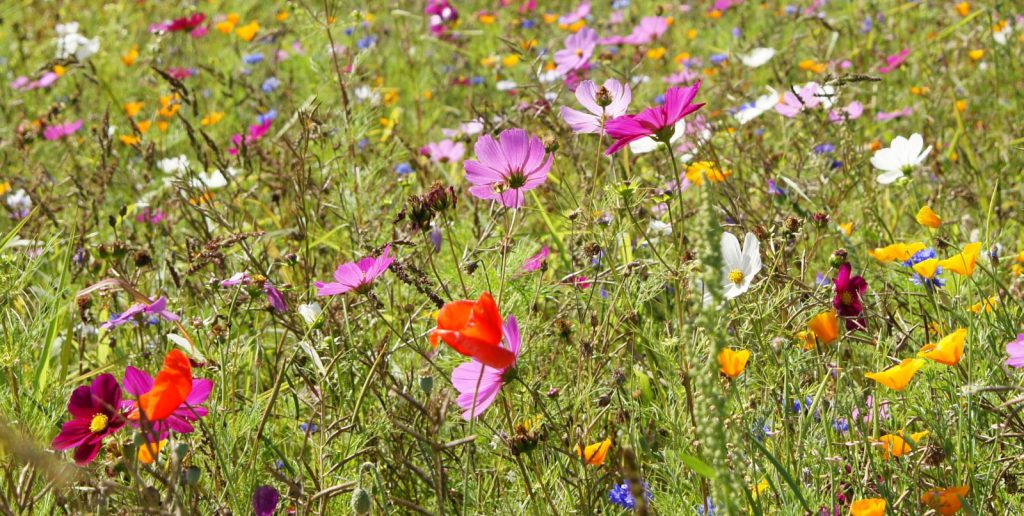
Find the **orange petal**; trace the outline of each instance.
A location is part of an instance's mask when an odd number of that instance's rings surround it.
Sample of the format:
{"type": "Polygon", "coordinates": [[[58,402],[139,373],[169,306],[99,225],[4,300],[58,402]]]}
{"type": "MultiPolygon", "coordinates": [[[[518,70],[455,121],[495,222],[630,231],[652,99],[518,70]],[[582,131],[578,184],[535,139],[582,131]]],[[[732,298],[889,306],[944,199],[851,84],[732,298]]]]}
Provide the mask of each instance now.
{"type": "Polygon", "coordinates": [[[165,358],[163,369],[158,374],[151,390],[139,397],[139,406],[148,421],[159,421],[167,418],[183,403],[191,391],[192,387],[191,365],[186,355],[179,350],[174,349],[165,358]]]}

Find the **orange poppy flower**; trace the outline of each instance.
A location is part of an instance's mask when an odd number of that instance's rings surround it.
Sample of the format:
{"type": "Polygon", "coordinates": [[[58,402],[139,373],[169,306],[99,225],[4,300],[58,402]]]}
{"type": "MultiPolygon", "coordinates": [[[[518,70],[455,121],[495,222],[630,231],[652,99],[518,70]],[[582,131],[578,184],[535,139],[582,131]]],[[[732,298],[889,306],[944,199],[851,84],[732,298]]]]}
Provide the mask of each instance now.
{"type": "Polygon", "coordinates": [[[167,439],[163,439],[156,443],[144,443],[138,450],[137,457],[139,461],[144,464],[152,464],[156,459],[160,452],[167,445],[167,439]]]}
{"type": "Polygon", "coordinates": [[[963,251],[959,254],[943,260],[939,261],[938,265],[944,269],[961,275],[970,276],[973,274],[975,267],[977,258],[981,251],[982,244],[978,241],[964,246],[963,251]]]}
{"type": "Polygon", "coordinates": [[[915,217],[918,223],[932,229],[936,229],[940,227],[942,222],[941,217],[928,206],[926,205],[919,210],[915,217]]]}
{"type": "Polygon", "coordinates": [[[724,348],[718,356],[718,360],[721,366],[721,372],[730,378],[733,379],[740,375],[744,370],[751,354],[749,350],[743,350],[735,351],[729,348],[724,348]]]}
{"type": "Polygon", "coordinates": [[[960,328],[941,339],[937,344],[930,343],[923,347],[917,356],[927,358],[940,363],[951,366],[957,365],[963,356],[965,340],[968,334],[968,330],[964,328],[960,328]]]}
{"type": "Polygon", "coordinates": [[[808,322],[808,327],[814,334],[818,341],[824,344],[829,344],[836,341],[839,336],[839,324],[837,315],[835,311],[827,311],[817,315],[808,322]]]}
{"type": "Polygon", "coordinates": [[[884,499],[872,498],[874,499],[865,499],[854,501],[851,506],[851,516],[884,516],[886,511],[887,503],[884,499]]]}
{"type": "Polygon", "coordinates": [[[581,457],[589,465],[599,466],[603,464],[612,445],[611,438],[607,438],[600,442],[588,445],[583,451],[578,444],[576,448],[577,455],[581,457]]]}
{"type": "Polygon", "coordinates": [[[503,336],[502,319],[496,303],[489,292],[485,292],[478,301],[460,300],[448,303],[437,312],[437,326],[430,334],[430,343],[436,347],[441,339],[459,353],[473,358],[487,366],[497,369],[504,369],[512,364],[516,357],[514,353],[500,346],[503,336]]]}
{"type": "Polygon", "coordinates": [[[911,434],[909,444],[903,437],[902,431],[897,434],[887,434],[880,437],[878,441],[884,445],[883,450],[884,458],[888,460],[893,457],[900,457],[910,452],[917,447],[917,443],[929,435],[929,431],[925,431],[911,434]]]}
{"type": "Polygon", "coordinates": [[[254,21],[246,25],[239,27],[235,29],[235,33],[241,38],[246,41],[252,41],[255,37],[260,28],[258,22],[254,21]]]}
{"type": "Polygon", "coordinates": [[[174,349],[165,358],[163,367],[156,377],[152,389],[139,397],[138,404],[147,420],[151,422],[163,420],[170,416],[185,400],[191,391],[192,387],[191,362],[182,351],[174,349]]]}
{"type": "Polygon", "coordinates": [[[896,243],[885,247],[872,249],[868,251],[870,255],[880,262],[901,261],[906,261],[916,253],[926,248],[924,242],[914,242],[912,243],[896,243]]]}
{"type": "Polygon", "coordinates": [[[899,364],[883,371],[878,372],[866,373],[866,377],[897,391],[904,390],[918,370],[925,364],[925,359],[914,358],[912,359],[905,359],[899,364]]]}
{"type": "Polygon", "coordinates": [[[965,497],[970,490],[969,486],[956,486],[958,487],[938,488],[927,491],[921,498],[922,503],[933,509],[943,516],[949,516],[956,513],[962,507],[962,503],[961,499],[965,497]]]}

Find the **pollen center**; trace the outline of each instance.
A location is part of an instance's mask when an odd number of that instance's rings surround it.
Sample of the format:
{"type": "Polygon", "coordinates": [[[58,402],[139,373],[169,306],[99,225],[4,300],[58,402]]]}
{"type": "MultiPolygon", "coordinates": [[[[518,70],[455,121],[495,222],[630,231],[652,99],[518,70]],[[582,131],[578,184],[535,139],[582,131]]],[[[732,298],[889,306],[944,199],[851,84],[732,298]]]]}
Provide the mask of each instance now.
{"type": "Polygon", "coordinates": [[[93,433],[100,433],[107,429],[108,425],[108,417],[103,414],[96,414],[92,419],[89,426],[89,430],[93,433]]]}
{"type": "Polygon", "coordinates": [[[744,273],[739,269],[733,269],[729,274],[729,280],[733,283],[737,285],[741,284],[744,279],[744,273]]]}
{"type": "Polygon", "coordinates": [[[512,189],[516,189],[520,188],[524,186],[526,181],[526,177],[523,173],[519,172],[515,172],[508,176],[507,183],[508,188],[512,189]]]}

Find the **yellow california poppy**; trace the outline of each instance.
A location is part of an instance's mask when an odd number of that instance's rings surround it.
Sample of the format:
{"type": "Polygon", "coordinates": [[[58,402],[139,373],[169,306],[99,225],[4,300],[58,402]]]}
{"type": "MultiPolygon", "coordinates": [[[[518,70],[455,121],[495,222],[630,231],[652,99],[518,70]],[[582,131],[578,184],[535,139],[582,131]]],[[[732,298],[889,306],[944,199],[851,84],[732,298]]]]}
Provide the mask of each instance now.
{"type": "Polygon", "coordinates": [[[587,464],[598,466],[603,464],[606,458],[608,452],[612,446],[612,442],[610,438],[607,438],[603,441],[586,446],[585,450],[581,450],[578,444],[576,449],[577,455],[584,459],[587,464]]]}
{"type": "Polygon", "coordinates": [[[248,24],[237,28],[235,32],[238,36],[246,41],[252,41],[259,30],[260,27],[258,22],[253,21],[248,24]]]}
{"type": "Polygon", "coordinates": [[[929,431],[925,431],[911,434],[909,443],[905,440],[902,431],[897,434],[887,434],[880,437],[879,442],[883,444],[883,455],[886,460],[894,457],[898,458],[910,452],[917,447],[917,443],[929,435],[929,431]]]}
{"type": "Polygon", "coordinates": [[[808,323],[808,327],[820,343],[824,344],[829,344],[838,340],[839,334],[839,323],[837,315],[835,311],[827,311],[814,316],[808,323]]]}
{"type": "Polygon", "coordinates": [[[921,208],[916,215],[916,219],[918,223],[929,228],[936,229],[940,227],[942,222],[941,218],[927,205],[921,208]]]}
{"type": "Polygon", "coordinates": [[[916,253],[926,248],[924,242],[914,242],[912,243],[895,243],[885,247],[872,249],[867,252],[879,262],[902,261],[906,261],[916,253]]]}
{"type": "Polygon", "coordinates": [[[922,277],[926,279],[932,279],[938,271],[939,264],[939,260],[934,258],[924,260],[913,265],[913,270],[919,274],[922,277]]]}
{"type": "Polygon", "coordinates": [[[964,246],[962,252],[949,258],[939,261],[938,265],[949,271],[966,276],[971,276],[975,268],[977,258],[981,251],[982,244],[978,241],[964,246]]]}
{"type": "Polygon", "coordinates": [[[957,365],[963,356],[965,342],[968,332],[966,328],[960,328],[941,339],[937,344],[930,343],[923,347],[917,356],[927,358],[940,363],[951,366],[957,365]]]}
{"type": "Polygon", "coordinates": [[[913,358],[909,359],[905,359],[899,364],[883,371],[877,372],[866,373],[865,376],[893,390],[900,391],[904,390],[918,370],[925,364],[926,360],[918,358],[913,358]]]}
{"type": "Polygon", "coordinates": [[[863,499],[854,501],[851,506],[851,516],[884,516],[886,511],[887,503],[884,499],[873,498],[871,499],[863,499]]]}
{"type": "Polygon", "coordinates": [[[721,366],[721,372],[731,378],[735,378],[741,374],[744,370],[751,354],[749,350],[741,350],[735,351],[729,348],[725,348],[718,354],[718,360],[721,366]]]}

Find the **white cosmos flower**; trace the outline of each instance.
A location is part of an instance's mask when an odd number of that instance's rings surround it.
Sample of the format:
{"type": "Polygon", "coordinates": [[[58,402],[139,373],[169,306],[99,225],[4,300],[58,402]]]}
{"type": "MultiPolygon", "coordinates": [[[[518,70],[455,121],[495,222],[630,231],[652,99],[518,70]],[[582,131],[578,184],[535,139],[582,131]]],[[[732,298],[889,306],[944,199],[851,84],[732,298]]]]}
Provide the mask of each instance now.
{"type": "Polygon", "coordinates": [[[517,88],[517,83],[513,81],[507,80],[503,80],[499,81],[495,84],[495,88],[499,91],[508,91],[517,88]]]}
{"type": "Polygon", "coordinates": [[[776,52],[775,48],[765,47],[760,47],[752,50],[747,54],[738,56],[739,58],[744,65],[751,68],[756,68],[765,64],[773,58],[776,52]]]}
{"type": "MultiPolygon", "coordinates": [[[[642,154],[651,152],[660,148],[663,144],[650,137],[645,137],[629,143],[630,152],[634,154],[642,154]]],[[[680,119],[674,126],[674,132],[670,140],[670,144],[674,144],[678,140],[684,136],[686,124],[684,119],[680,119]]]]}
{"type": "Polygon", "coordinates": [[[756,275],[763,268],[759,252],[759,243],[753,233],[746,233],[742,251],[738,239],[732,233],[724,232],[721,238],[721,248],[724,264],[722,283],[724,296],[728,299],[732,299],[748,291],[756,275]]]}
{"type": "Polygon", "coordinates": [[[299,305],[297,310],[299,314],[308,325],[312,325],[316,322],[322,311],[322,306],[318,303],[314,302],[312,303],[299,305]]]}
{"type": "Polygon", "coordinates": [[[874,153],[871,159],[871,164],[877,169],[884,172],[877,177],[878,182],[885,185],[893,183],[918,167],[930,153],[932,147],[922,150],[924,146],[922,136],[915,132],[908,138],[898,136],[892,140],[889,147],[880,149],[874,153]]]}
{"type": "Polygon", "coordinates": [[[176,173],[183,172],[188,168],[190,163],[186,155],[182,155],[175,157],[162,159],[157,162],[157,167],[165,173],[176,173]]]}
{"type": "Polygon", "coordinates": [[[779,101],[779,95],[777,91],[769,87],[769,93],[761,96],[756,99],[751,103],[745,104],[734,114],[734,118],[742,125],[746,124],[766,112],[774,108],[779,101]]]}

